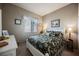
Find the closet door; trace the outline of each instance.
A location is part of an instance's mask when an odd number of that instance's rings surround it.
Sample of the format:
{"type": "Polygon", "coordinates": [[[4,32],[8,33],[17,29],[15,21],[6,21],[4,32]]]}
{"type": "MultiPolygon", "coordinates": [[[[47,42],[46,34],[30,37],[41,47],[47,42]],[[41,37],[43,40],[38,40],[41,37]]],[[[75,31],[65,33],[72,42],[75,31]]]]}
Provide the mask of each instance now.
{"type": "Polygon", "coordinates": [[[1,12],[2,14],[1,8],[0,11],[0,36],[2,36],[2,17],[1,12]]]}

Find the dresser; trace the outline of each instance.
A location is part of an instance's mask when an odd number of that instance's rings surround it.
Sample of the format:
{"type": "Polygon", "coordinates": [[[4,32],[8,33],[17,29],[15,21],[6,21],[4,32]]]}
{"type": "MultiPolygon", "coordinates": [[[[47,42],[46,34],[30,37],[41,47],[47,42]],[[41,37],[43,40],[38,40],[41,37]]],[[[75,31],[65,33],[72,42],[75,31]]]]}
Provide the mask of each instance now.
{"type": "Polygon", "coordinates": [[[16,56],[16,49],[18,48],[15,37],[14,35],[10,35],[10,38],[4,41],[8,42],[8,45],[0,48],[0,56],[16,56]]]}

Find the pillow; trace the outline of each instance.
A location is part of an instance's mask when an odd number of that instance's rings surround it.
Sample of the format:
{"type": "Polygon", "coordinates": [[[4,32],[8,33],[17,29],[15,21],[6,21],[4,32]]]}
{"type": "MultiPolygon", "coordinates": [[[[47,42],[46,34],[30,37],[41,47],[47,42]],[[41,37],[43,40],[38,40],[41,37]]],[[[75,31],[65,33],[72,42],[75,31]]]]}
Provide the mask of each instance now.
{"type": "Polygon", "coordinates": [[[53,32],[49,33],[49,36],[54,36],[59,37],[57,36],[62,36],[64,35],[60,32],[58,31],[51,31],[53,32]]]}

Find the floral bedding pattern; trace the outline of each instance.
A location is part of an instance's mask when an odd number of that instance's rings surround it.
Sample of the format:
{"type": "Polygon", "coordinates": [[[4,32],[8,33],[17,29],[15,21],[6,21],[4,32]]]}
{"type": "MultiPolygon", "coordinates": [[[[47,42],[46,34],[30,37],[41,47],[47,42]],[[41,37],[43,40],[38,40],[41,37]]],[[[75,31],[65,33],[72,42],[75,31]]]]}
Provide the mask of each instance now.
{"type": "Polygon", "coordinates": [[[31,36],[28,40],[32,45],[45,55],[46,53],[50,56],[60,56],[62,53],[63,49],[65,45],[65,43],[63,35],[61,32],[59,32],[55,31],[57,32],[53,31],[51,32],[44,33],[39,35],[31,36]]]}

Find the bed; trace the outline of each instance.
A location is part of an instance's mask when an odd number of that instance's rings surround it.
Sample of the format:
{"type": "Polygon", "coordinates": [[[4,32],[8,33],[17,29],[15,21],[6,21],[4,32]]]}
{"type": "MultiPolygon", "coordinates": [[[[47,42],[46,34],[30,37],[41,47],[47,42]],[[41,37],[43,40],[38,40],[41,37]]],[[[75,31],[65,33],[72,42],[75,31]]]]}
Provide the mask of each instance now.
{"type": "Polygon", "coordinates": [[[37,56],[58,56],[62,55],[62,52],[64,48],[65,43],[63,35],[61,32],[57,32],[56,30],[56,32],[52,31],[53,32],[49,32],[37,35],[29,37],[30,38],[26,39],[26,45],[28,49],[29,49],[32,54],[32,55],[37,56]]]}

